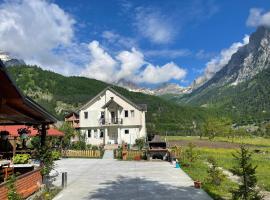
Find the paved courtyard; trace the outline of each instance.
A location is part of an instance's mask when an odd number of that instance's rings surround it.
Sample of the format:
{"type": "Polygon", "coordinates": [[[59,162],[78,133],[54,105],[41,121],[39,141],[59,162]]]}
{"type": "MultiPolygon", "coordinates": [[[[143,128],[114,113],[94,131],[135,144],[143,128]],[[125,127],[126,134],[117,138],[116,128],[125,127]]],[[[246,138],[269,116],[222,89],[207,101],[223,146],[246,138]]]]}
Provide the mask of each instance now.
{"type": "MultiPolygon", "coordinates": [[[[56,200],[87,200],[91,199],[96,200],[145,200],[149,199],[154,200],[166,200],[175,199],[192,200],[208,200],[212,199],[202,190],[193,188],[193,181],[180,169],[175,168],[167,162],[149,162],[123,161],[119,161],[108,159],[63,159],[58,161],[56,170],[60,173],[66,171],[68,174],[68,182],[67,187],[54,198],[56,200]]],[[[61,185],[61,177],[59,176],[55,182],[56,185],[61,185]]]]}

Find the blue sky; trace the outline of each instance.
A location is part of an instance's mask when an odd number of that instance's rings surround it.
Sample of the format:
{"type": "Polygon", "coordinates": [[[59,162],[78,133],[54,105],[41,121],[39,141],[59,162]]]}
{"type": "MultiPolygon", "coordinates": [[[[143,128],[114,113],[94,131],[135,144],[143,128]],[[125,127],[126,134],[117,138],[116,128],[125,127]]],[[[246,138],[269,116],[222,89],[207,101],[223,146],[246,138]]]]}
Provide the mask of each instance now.
{"type": "Polygon", "coordinates": [[[146,86],[154,87],[165,82],[174,82],[187,87],[195,78],[205,76],[210,77],[227,62],[231,54],[248,41],[242,39],[256,30],[256,26],[263,24],[263,18],[268,18],[270,7],[269,0],[228,0],[224,1],[206,0],[187,0],[183,1],[175,0],[166,1],[160,0],[145,1],[141,0],[132,1],[122,0],[56,0],[52,1],[26,0],[19,1],[2,1],[0,7],[0,18],[0,35],[7,43],[0,45],[0,48],[24,59],[29,63],[39,65],[46,69],[52,70],[67,75],[80,75],[98,79],[108,82],[115,82],[124,79],[146,86]],[[10,14],[16,11],[17,18],[10,14]],[[10,44],[17,46],[10,48],[10,44]],[[256,23],[252,23],[256,17],[256,23]]]}

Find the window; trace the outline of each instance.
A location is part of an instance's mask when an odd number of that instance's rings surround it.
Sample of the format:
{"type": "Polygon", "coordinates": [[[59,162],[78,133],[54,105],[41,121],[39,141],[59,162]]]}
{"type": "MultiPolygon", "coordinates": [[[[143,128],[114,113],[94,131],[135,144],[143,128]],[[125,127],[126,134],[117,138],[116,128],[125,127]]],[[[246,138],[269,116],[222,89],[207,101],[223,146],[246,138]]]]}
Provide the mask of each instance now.
{"type": "Polygon", "coordinates": [[[131,117],[135,117],[135,113],[134,110],[131,110],[131,117]]]}
{"type": "Polygon", "coordinates": [[[128,117],[128,110],[125,110],[125,117],[128,117]]]}
{"type": "Polygon", "coordinates": [[[94,138],[96,138],[97,140],[98,136],[98,130],[96,129],[94,129],[94,138]]]}
{"type": "Polygon", "coordinates": [[[91,130],[88,130],[87,135],[88,133],[88,138],[91,138],[91,130]]]}
{"type": "Polygon", "coordinates": [[[105,117],[105,112],[103,111],[101,111],[101,119],[104,119],[105,117]]]}
{"type": "Polygon", "coordinates": [[[88,119],[88,112],[84,112],[84,118],[87,119],[88,119]]]}
{"type": "Polygon", "coordinates": [[[104,136],[104,130],[100,130],[100,138],[103,138],[104,136]]]}
{"type": "Polygon", "coordinates": [[[129,134],[129,130],[127,128],[125,131],[125,134],[129,134]]]}

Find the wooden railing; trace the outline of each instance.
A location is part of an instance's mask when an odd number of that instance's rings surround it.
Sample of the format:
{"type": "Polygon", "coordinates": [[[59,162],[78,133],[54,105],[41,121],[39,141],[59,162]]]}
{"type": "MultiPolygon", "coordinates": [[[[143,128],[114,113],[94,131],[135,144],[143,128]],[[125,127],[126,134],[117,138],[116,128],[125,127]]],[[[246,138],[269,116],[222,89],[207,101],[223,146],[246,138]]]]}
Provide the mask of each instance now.
{"type": "Polygon", "coordinates": [[[101,156],[101,151],[99,150],[63,150],[62,153],[62,157],[66,157],[79,158],[100,158],[101,156]]]}

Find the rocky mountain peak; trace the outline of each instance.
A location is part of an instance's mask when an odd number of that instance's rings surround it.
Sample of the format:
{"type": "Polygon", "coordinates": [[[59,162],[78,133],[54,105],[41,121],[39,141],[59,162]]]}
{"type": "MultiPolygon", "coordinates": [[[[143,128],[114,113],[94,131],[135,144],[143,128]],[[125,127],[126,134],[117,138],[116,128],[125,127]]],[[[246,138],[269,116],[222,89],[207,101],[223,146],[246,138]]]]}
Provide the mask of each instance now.
{"type": "Polygon", "coordinates": [[[10,54],[8,52],[2,51],[0,49],[0,60],[7,66],[21,65],[25,65],[25,62],[21,59],[17,59],[19,58],[14,57],[10,54]]]}
{"type": "Polygon", "coordinates": [[[266,68],[270,67],[270,28],[261,26],[252,34],[249,39],[249,43],[239,48],[237,52],[233,54],[229,62],[208,81],[202,85],[199,89],[200,90],[210,86],[222,86],[228,84],[233,85],[237,85],[242,82],[249,80],[257,74],[266,68]]]}

